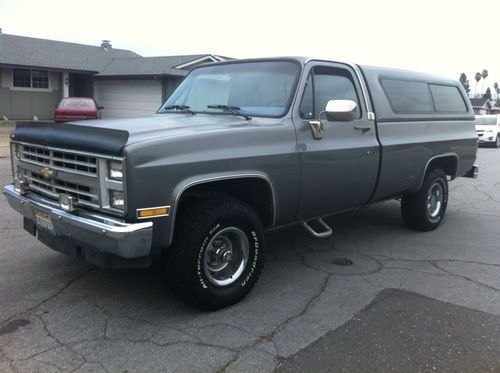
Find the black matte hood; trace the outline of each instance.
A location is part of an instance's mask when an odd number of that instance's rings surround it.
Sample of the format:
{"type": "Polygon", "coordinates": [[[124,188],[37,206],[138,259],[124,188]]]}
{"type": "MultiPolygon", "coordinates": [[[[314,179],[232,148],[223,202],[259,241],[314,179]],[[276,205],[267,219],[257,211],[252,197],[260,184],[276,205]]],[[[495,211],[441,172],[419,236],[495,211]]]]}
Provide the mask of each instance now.
{"type": "Polygon", "coordinates": [[[11,135],[11,140],[16,141],[25,142],[88,152],[118,156],[122,155],[124,147],[128,140],[129,134],[126,130],[104,128],[93,126],[85,126],[63,123],[41,122],[26,122],[24,123],[18,123],[15,130],[11,135]]]}
{"type": "Polygon", "coordinates": [[[39,144],[68,149],[72,149],[102,154],[115,155],[122,155],[125,146],[134,143],[153,140],[165,137],[177,138],[182,137],[197,136],[208,132],[213,133],[244,127],[249,128],[253,126],[279,122],[282,119],[255,118],[250,122],[238,116],[222,114],[218,115],[200,114],[195,115],[180,113],[158,114],[151,117],[106,119],[80,121],[67,123],[33,122],[22,123],[18,124],[12,136],[13,140],[39,144]]]}

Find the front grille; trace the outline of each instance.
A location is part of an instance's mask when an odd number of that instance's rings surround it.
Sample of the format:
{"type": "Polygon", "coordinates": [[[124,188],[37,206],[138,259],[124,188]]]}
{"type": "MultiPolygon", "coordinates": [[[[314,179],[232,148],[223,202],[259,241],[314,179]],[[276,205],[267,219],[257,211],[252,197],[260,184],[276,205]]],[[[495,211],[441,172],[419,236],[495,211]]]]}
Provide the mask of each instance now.
{"type": "Polygon", "coordinates": [[[18,144],[16,150],[16,161],[17,177],[27,181],[30,191],[58,200],[61,194],[75,197],[78,205],[97,209],[101,208],[100,183],[98,175],[99,159],[95,156],[64,150],[47,148],[39,145],[31,144],[18,144]]]}
{"type": "Polygon", "coordinates": [[[21,145],[20,147],[19,154],[20,160],[45,167],[49,167],[55,170],[97,177],[97,158],[92,156],[83,155],[53,150],[48,149],[31,145],[21,145]]]}
{"type": "Polygon", "coordinates": [[[112,191],[124,192],[123,182],[108,178],[110,161],[123,163],[123,158],[113,157],[45,146],[36,144],[12,142],[12,163],[15,179],[25,181],[30,192],[42,195],[48,198],[59,200],[60,195],[65,195],[75,197],[77,206],[105,212],[114,215],[124,215],[125,209],[117,208],[111,205],[110,197],[112,191]]]}
{"type": "Polygon", "coordinates": [[[62,180],[56,178],[52,179],[48,179],[36,172],[22,168],[21,172],[24,179],[28,181],[30,189],[53,198],[59,199],[59,194],[64,194],[76,197],[79,204],[97,208],[99,207],[99,194],[97,186],[84,185],[62,180]]]}

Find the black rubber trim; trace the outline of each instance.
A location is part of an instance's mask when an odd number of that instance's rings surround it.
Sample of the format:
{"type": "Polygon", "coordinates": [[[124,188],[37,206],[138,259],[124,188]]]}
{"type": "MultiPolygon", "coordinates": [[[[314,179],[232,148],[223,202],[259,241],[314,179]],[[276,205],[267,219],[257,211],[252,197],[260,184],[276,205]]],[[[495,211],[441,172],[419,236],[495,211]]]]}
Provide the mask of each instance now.
{"type": "Polygon", "coordinates": [[[377,118],[377,123],[403,122],[422,122],[445,121],[474,121],[474,117],[428,117],[412,118],[404,117],[406,118],[398,117],[392,118],[377,118]]]}
{"type": "Polygon", "coordinates": [[[26,122],[24,123],[18,123],[15,130],[11,135],[12,140],[62,148],[109,155],[120,156],[122,155],[124,147],[128,140],[129,134],[127,131],[63,123],[41,122],[26,122]]]}

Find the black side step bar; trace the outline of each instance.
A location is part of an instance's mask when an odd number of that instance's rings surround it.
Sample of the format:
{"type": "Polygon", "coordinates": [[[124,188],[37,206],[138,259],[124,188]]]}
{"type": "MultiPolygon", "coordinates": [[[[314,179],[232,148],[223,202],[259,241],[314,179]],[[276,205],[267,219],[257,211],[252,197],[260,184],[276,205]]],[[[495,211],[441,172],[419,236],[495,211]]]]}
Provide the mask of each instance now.
{"type": "Polygon", "coordinates": [[[320,218],[314,219],[312,219],[308,221],[303,221],[302,224],[305,229],[315,237],[318,238],[325,238],[330,236],[333,234],[333,230],[324,222],[322,218],[318,217],[320,218]],[[316,220],[325,230],[321,232],[318,232],[311,227],[308,223],[308,222],[312,220],[316,220]]]}

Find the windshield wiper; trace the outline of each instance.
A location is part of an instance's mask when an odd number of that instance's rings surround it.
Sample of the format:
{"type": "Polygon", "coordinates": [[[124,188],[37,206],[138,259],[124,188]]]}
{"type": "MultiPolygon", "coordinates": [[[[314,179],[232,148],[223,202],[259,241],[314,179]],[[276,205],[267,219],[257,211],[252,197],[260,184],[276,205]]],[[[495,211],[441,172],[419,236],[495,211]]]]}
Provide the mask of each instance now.
{"type": "Polygon", "coordinates": [[[190,106],[184,105],[171,105],[163,108],[163,110],[173,110],[185,112],[189,113],[193,115],[196,113],[191,110],[190,111],[190,106]]]}
{"type": "Polygon", "coordinates": [[[231,113],[235,115],[241,116],[248,120],[252,119],[251,117],[245,114],[240,111],[241,109],[240,107],[227,105],[214,104],[212,105],[207,105],[208,108],[215,109],[222,109],[223,111],[231,113]]]}

